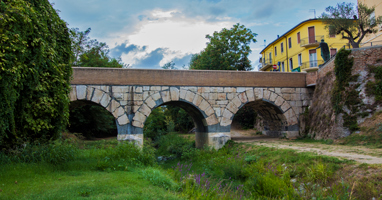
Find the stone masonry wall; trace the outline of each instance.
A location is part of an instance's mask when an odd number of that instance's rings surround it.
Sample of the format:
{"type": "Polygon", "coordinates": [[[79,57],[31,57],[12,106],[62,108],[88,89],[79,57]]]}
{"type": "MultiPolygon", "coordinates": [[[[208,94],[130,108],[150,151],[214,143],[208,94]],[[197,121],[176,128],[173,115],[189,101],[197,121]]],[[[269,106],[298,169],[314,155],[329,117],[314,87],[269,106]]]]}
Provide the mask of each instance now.
{"type": "MultiPolygon", "coordinates": [[[[349,136],[351,134],[350,130],[343,126],[344,121],[343,114],[335,115],[332,103],[332,91],[334,87],[334,83],[336,78],[334,72],[334,59],[333,59],[318,71],[318,77],[316,87],[313,96],[312,104],[309,109],[309,114],[306,133],[317,139],[333,138],[332,139],[349,136]]],[[[361,117],[365,115],[358,116],[357,123],[362,123],[367,118],[371,116],[376,110],[381,110],[380,106],[376,104],[373,96],[367,96],[365,90],[367,81],[374,81],[373,75],[369,74],[368,65],[382,66],[382,47],[373,47],[353,49],[349,57],[354,59],[354,62],[352,70],[352,75],[359,75],[357,80],[354,82],[350,82],[350,86],[360,85],[356,89],[359,93],[359,97],[362,101],[364,105],[362,107],[359,112],[368,112],[369,116],[361,117]]],[[[344,110],[349,114],[350,110],[345,107],[344,110]]]]}

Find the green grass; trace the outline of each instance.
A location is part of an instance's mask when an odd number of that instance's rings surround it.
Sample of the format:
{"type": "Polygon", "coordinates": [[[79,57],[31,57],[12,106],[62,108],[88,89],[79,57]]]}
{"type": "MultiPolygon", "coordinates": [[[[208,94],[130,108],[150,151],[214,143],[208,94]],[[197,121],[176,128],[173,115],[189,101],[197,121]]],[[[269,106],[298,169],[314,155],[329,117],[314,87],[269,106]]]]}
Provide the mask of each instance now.
{"type": "MultiPolygon", "coordinates": [[[[363,181],[348,176],[352,171],[346,171],[349,167],[354,166],[355,162],[309,153],[299,153],[293,150],[271,148],[237,143],[230,141],[220,151],[207,148],[200,150],[193,148],[193,141],[170,135],[165,137],[167,141],[164,145],[160,146],[158,151],[147,145],[141,150],[128,143],[119,143],[114,140],[90,141],[82,141],[75,143],[57,143],[56,149],[40,151],[37,148],[48,149],[44,146],[32,147],[39,152],[43,152],[48,156],[50,151],[63,155],[62,151],[66,151],[69,145],[76,154],[68,154],[67,160],[56,162],[34,159],[25,160],[24,157],[42,157],[31,152],[16,151],[12,154],[0,156],[0,199],[243,199],[313,199],[348,199],[351,191],[351,185],[358,180],[357,187],[363,189],[352,192],[352,197],[357,198],[367,195],[371,198],[378,197],[382,182],[379,175],[369,176],[363,181]],[[176,159],[156,163],[155,154],[165,153],[166,156],[177,155],[176,159]]],[[[368,170],[370,165],[361,165],[359,169],[368,170]]]]}

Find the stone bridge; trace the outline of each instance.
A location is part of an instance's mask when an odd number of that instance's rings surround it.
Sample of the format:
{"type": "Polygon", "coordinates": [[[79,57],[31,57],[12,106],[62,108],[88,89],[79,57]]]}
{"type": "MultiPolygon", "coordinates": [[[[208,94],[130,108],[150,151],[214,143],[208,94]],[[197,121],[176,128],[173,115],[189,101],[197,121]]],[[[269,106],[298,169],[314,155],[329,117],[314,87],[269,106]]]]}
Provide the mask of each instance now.
{"type": "Polygon", "coordinates": [[[165,105],[173,105],[181,107],[193,118],[196,129],[196,146],[200,148],[207,145],[219,148],[231,137],[230,133],[231,123],[238,110],[244,106],[252,106],[263,119],[264,129],[262,134],[274,136],[285,134],[289,137],[297,136],[299,132],[299,116],[310,103],[312,91],[306,88],[306,73],[255,72],[219,71],[195,70],[153,70],[133,69],[89,68],[73,67],[72,89],[70,93],[71,106],[87,103],[97,104],[105,108],[115,117],[118,130],[118,140],[131,140],[142,146],[143,140],[143,128],[146,120],[154,108],[165,105]]]}

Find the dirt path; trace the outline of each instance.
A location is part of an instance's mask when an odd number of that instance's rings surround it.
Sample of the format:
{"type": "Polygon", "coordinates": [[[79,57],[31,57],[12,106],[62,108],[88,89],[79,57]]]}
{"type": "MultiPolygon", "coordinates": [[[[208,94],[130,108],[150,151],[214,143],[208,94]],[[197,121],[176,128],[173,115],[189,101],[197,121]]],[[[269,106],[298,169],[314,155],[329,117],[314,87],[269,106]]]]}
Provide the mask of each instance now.
{"type": "Polygon", "coordinates": [[[284,139],[272,138],[265,136],[254,136],[253,131],[233,129],[231,132],[233,140],[238,142],[247,143],[255,145],[278,148],[287,149],[292,149],[296,150],[300,152],[314,152],[320,155],[324,155],[336,157],[350,160],[354,160],[359,163],[376,164],[382,164],[382,149],[372,149],[360,146],[349,146],[330,144],[330,145],[318,143],[310,143],[298,142],[284,139]]]}

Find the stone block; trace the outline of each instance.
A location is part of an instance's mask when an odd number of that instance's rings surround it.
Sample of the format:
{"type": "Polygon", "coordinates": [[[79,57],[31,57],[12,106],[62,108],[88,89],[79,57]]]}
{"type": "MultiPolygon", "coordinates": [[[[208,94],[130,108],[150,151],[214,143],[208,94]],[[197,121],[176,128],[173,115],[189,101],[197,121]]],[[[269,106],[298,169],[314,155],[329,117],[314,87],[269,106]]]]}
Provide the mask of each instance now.
{"type": "Polygon", "coordinates": [[[275,105],[280,106],[284,103],[284,99],[280,96],[278,96],[275,102],[275,105]]]}
{"type": "Polygon", "coordinates": [[[134,98],[133,96],[134,101],[142,101],[143,99],[143,94],[135,93],[134,94],[134,98]]]}
{"type": "Polygon", "coordinates": [[[291,95],[291,100],[293,101],[297,101],[301,100],[301,98],[300,93],[296,93],[291,95]]]}
{"type": "Polygon", "coordinates": [[[222,116],[228,119],[231,119],[233,117],[233,113],[227,109],[225,109],[222,116]]]}
{"type": "Polygon", "coordinates": [[[88,99],[90,102],[93,95],[94,88],[90,87],[87,87],[86,98],[87,101],[88,99]]]}
{"type": "Polygon", "coordinates": [[[217,94],[219,93],[209,93],[209,98],[207,99],[216,100],[217,100],[218,95],[217,94]]]}
{"type": "Polygon", "coordinates": [[[296,116],[293,110],[294,109],[290,109],[284,113],[284,115],[286,118],[289,123],[289,119],[291,119],[291,118],[296,116]]]}
{"type": "Polygon", "coordinates": [[[226,93],[218,93],[217,98],[219,100],[226,100],[227,98],[226,97],[226,93]]]}
{"type": "Polygon", "coordinates": [[[297,93],[301,93],[301,88],[295,88],[296,92],[297,93]]]}
{"type": "Polygon", "coordinates": [[[281,106],[282,111],[285,112],[290,108],[290,106],[288,102],[286,101],[284,101],[284,102],[281,106]]]}
{"type": "Polygon", "coordinates": [[[213,148],[217,150],[217,149],[221,149],[226,143],[227,141],[231,139],[230,133],[209,133],[208,136],[208,145],[213,148]]]}
{"type": "Polygon", "coordinates": [[[170,87],[170,92],[171,100],[174,101],[179,101],[179,89],[175,87],[170,87]]]}
{"type": "Polygon", "coordinates": [[[194,92],[197,92],[198,88],[196,87],[187,87],[187,90],[194,92]]]}
{"type": "Polygon", "coordinates": [[[167,102],[171,101],[170,92],[171,91],[161,91],[160,93],[163,101],[164,103],[167,102]]]}
{"type": "Polygon", "coordinates": [[[143,146],[143,134],[118,134],[117,139],[120,141],[124,141],[133,142],[134,144],[135,145],[141,147],[143,146]]]}
{"type": "Polygon", "coordinates": [[[210,106],[204,110],[205,114],[208,116],[212,115],[213,113],[214,115],[214,111],[212,107],[210,106]]]}
{"type": "Polygon", "coordinates": [[[134,114],[135,113],[139,110],[140,106],[132,106],[132,110],[134,114]]]}
{"type": "Polygon", "coordinates": [[[76,87],[71,87],[71,92],[70,90],[69,97],[70,101],[76,101],[77,100],[77,96],[76,87]]]}
{"type": "Polygon", "coordinates": [[[113,91],[112,96],[117,100],[123,100],[123,99],[127,100],[129,98],[124,98],[124,96],[125,96],[129,93],[114,93],[113,91]]]}
{"type": "Polygon", "coordinates": [[[180,94],[179,98],[181,99],[185,99],[187,91],[188,90],[182,89],[180,89],[180,94]]]}
{"type": "Polygon", "coordinates": [[[286,93],[282,94],[282,96],[285,100],[290,101],[291,99],[291,94],[287,94],[286,93]]]}
{"type": "Polygon", "coordinates": [[[206,108],[210,106],[210,105],[206,100],[202,100],[201,104],[199,106],[200,110],[204,111],[206,108]]]}
{"type": "Polygon", "coordinates": [[[129,123],[129,122],[128,118],[126,114],[124,114],[117,119],[119,125],[122,126],[129,123]]]}
{"type": "Polygon", "coordinates": [[[144,123],[146,119],[146,116],[140,112],[138,112],[140,111],[136,112],[134,118],[133,119],[134,121],[138,121],[144,123]]]}
{"type": "Polygon", "coordinates": [[[142,104],[139,110],[139,112],[141,112],[143,114],[148,117],[150,115],[151,111],[151,110],[146,104],[142,104]]]}
{"type": "Polygon", "coordinates": [[[196,92],[201,93],[206,93],[210,92],[210,87],[198,87],[198,91],[196,92]]]}
{"type": "Polygon", "coordinates": [[[237,93],[241,93],[245,91],[247,89],[244,87],[237,87],[236,91],[237,93]]]}
{"type": "Polygon", "coordinates": [[[233,121],[224,117],[222,117],[220,124],[222,126],[227,126],[231,125],[232,122],[233,121]]]}
{"type": "Polygon", "coordinates": [[[248,99],[245,92],[241,93],[238,95],[238,96],[240,100],[242,103],[246,103],[248,100],[248,99]]]}
{"type": "Polygon", "coordinates": [[[203,99],[203,97],[197,94],[196,94],[193,100],[194,101],[192,101],[195,106],[199,106],[201,103],[203,99]]]}
{"type": "Polygon", "coordinates": [[[148,97],[145,102],[149,108],[150,106],[151,110],[153,108],[157,105],[156,104],[152,97],[148,97]]]}
{"type": "Polygon", "coordinates": [[[123,115],[125,112],[125,111],[121,105],[120,107],[119,107],[113,112],[113,116],[116,118],[118,118],[118,117],[123,115]]]}
{"type": "Polygon", "coordinates": [[[107,94],[105,93],[100,101],[100,104],[104,107],[106,108],[110,102],[111,101],[111,97],[107,94]]]}
{"type": "Polygon", "coordinates": [[[215,102],[217,103],[215,104],[220,105],[224,105],[228,104],[228,100],[219,100],[215,102]]]}
{"type": "Polygon", "coordinates": [[[193,102],[194,96],[195,98],[195,93],[191,92],[192,91],[187,91],[186,95],[185,100],[189,102],[193,102]]]}
{"type": "Polygon", "coordinates": [[[139,128],[143,128],[144,126],[142,122],[138,121],[134,121],[133,120],[132,125],[139,128]]]}
{"type": "Polygon", "coordinates": [[[95,90],[93,96],[91,100],[92,101],[96,103],[99,103],[104,93],[103,91],[96,89],[95,90]]]}
{"type": "Polygon", "coordinates": [[[255,88],[254,90],[255,100],[261,100],[263,97],[263,88],[255,88]]]}
{"type": "Polygon", "coordinates": [[[215,105],[216,104],[216,100],[208,100],[208,103],[212,105],[215,105]]]}
{"type": "Polygon", "coordinates": [[[160,91],[161,90],[161,86],[151,86],[150,89],[152,91],[160,91]]]}
{"type": "Polygon", "coordinates": [[[112,92],[121,93],[125,93],[130,92],[130,86],[112,86],[112,92]]]}
{"type": "Polygon", "coordinates": [[[156,93],[151,96],[155,102],[156,101],[159,100],[161,97],[159,92],[156,93]]]}
{"type": "Polygon", "coordinates": [[[232,102],[230,102],[227,106],[226,108],[232,112],[232,113],[236,113],[238,111],[238,107],[232,102]]]}
{"type": "Polygon", "coordinates": [[[100,89],[106,93],[110,92],[109,91],[109,86],[100,86],[100,89]]]}
{"type": "Polygon", "coordinates": [[[209,99],[209,93],[201,93],[201,96],[206,99],[209,99]]]}
{"type": "Polygon", "coordinates": [[[236,96],[235,93],[227,93],[227,99],[230,100],[231,100],[236,96]]]}
{"type": "Polygon", "coordinates": [[[248,90],[244,91],[246,92],[246,96],[247,96],[249,102],[255,101],[255,98],[253,89],[248,90]]]}
{"type": "Polygon", "coordinates": [[[269,100],[273,102],[275,101],[278,95],[276,93],[272,92],[271,92],[269,100]]]}
{"type": "Polygon", "coordinates": [[[143,86],[143,90],[145,91],[149,91],[150,90],[150,86],[143,86]]]}
{"type": "Polygon", "coordinates": [[[281,88],[275,88],[275,94],[276,92],[279,96],[281,93],[281,88]]]}
{"type": "Polygon", "coordinates": [[[275,88],[268,88],[269,91],[274,92],[275,90],[275,88]]]}
{"type": "Polygon", "coordinates": [[[221,115],[221,108],[219,107],[215,108],[213,108],[215,112],[216,116],[220,117],[221,115]]]}
{"type": "Polygon", "coordinates": [[[206,121],[207,125],[214,125],[219,123],[218,120],[215,115],[212,115],[208,117],[207,116],[206,121]]]}
{"type": "Polygon", "coordinates": [[[236,92],[236,88],[232,87],[224,87],[224,92],[227,93],[235,93],[236,92]]]}
{"type": "Polygon", "coordinates": [[[147,99],[150,95],[151,94],[147,91],[146,91],[144,92],[143,93],[143,100],[147,99]]]}
{"type": "Polygon", "coordinates": [[[240,97],[236,97],[232,99],[232,102],[238,107],[240,107],[242,103],[240,99],[238,98],[240,97]]]}
{"type": "Polygon", "coordinates": [[[163,86],[162,85],[161,90],[168,90],[169,88],[169,86],[163,86]]]}
{"type": "Polygon", "coordinates": [[[82,100],[86,99],[86,95],[87,87],[86,85],[78,85],[76,86],[77,98],[78,100],[82,100]]]}
{"type": "Polygon", "coordinates": [[[270,91],[266,89],[263,91],[263,99],[269,100],[271,92],[272,91],[270,91]]]}
{"type": "Polygon", "coordinates": [[[112,113],[120,106],[120,103],[116,101],[113,99],[112,99],[107,109],[112,113]]]}
{"type": "Polygon", "coordinates": [[[141,93],[143,92],[143,87],[141,86],[137,86],[136,88],[135,86],[134,92],[141,93]]]}
{"type": "Polygon", "coordinates": [[[287,93],[292,94],[296,92],[295,88],[281,88],[281,93],[287,93]]]}

